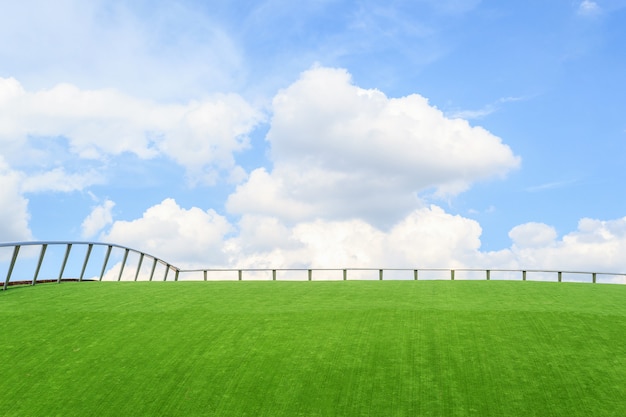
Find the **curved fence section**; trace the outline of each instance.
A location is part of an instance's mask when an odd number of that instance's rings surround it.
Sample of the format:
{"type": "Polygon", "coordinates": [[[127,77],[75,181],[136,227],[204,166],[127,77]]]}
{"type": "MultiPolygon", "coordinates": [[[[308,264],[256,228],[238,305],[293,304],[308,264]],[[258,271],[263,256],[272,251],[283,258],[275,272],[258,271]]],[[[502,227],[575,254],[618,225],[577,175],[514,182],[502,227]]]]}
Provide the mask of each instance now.
{"type": "Polygon", "coordinates": [[[158,281],[225,280],[241,281],[264,280],[318,281],[326,280],[522,280],[626,284],[626,273],[543,270],[482,269],[394,268],[286,268],[268,269],[264,268],[224,269],[181,269],[159,258],[144,252],[116,244],[93,242],[48,241],[44,242],[24,242],[0,243],[0,267],[6,270],[2,287],[5,291],[9,285],[22,284],[34,285],[41,282],[84,281],[158,281]]]}
{"type": "Polygon", "coordinates": [[[5,264],[6,272],[3,285],[3,289],[14,283],[29,283],[34,285],[38,282],[48,282],[55,281],[59,283],[63,280],[91,281],[114,280],[121,281],[123,277],[129,281],[128,274],[132,271],[135,281],[139,279],[141,272],[145,280],[159,279],[156,271],[161,268],[161,280],[167,280],[169,272],[173,271],[177,279],[179,269],[161,259],[141,251],[115,244],[92,242],[81,242],[49,241],[47,242],[26,242],[0,243],[0,265],[5,264]],[[137,263],[133,266],[128,265],[131,257],[137,258],[137,263]]]}

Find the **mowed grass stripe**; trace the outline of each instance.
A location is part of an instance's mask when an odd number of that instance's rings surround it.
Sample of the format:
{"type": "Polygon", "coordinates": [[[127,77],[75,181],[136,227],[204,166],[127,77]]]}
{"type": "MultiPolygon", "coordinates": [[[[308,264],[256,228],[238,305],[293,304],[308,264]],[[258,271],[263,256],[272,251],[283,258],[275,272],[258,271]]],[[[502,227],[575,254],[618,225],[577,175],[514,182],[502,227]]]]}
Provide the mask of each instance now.
{"type": "Polygon", "coordinates": [[[100,415],[337,416],[626,416],[626,287],[614,285],[486,281],[348,282],[276,282],[70,283],[14,288],[0,294],[0,416],[47,415],[71,416],[100,415]]]}

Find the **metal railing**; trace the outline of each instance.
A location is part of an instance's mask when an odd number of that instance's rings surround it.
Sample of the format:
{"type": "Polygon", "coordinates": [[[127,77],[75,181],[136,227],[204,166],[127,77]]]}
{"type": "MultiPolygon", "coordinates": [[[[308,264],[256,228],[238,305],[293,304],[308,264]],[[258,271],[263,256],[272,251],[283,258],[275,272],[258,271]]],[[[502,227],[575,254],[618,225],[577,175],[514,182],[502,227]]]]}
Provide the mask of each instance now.
{"type": "MultiPolygon", "coordinates": [[[[58,275],[52,279],[52,277],[44,278],[43,281],[55,280],[60,283],[64,278],[64,274],[74,247],[81,246],[86,247],[84,258],[82,260],[82,266],[80,274],[76,277],[71,278],[82,282],[85,278],[85,273],[93,252],[94,247],[101,247],[105,248],[105,254],[99,272],[98,280],[102,281],[108,269],[109,263],[113,249],[119,249],[123,251],[123,258],[120,265],[118,277],[118,282],[122,278],[127,262],[130,253],[138,254],[139,258],[134,279],[137,280],[145,259],[152,259],[152,263],[150,271],[149,280],[152,281],[155,275],[156,266],[160,264],[165,267],[165,271],[162,281],[167,280],[169,271],[173,270],[178,274],[179,269],[164,261],[150,254],[120,245],[107,243],[93,242],[77,242],[55,241],[48,241],[46,242],[24,242],[0,243],[0,248],[13,248],[12,253],[3,286],[4,291],[10,283],[21,249],[25,247],[32,248],[40,247],[33,275],[28,281],[33,285],[37,283],[49,247],[54,246],[61,246],[65,248],[60,264],[58,275]]],[[[22,282],[26,281],[23,278],[18,281],[22,282]]]]}
{"type": "Polygon", "coordinates": [[[288,273],[291,281],[299,274],[302,280],[312,281],[316,277],[333,275],[332,280],[365,279],[375,279],[382,280],[391,275],[397,277],[392,279],[409,279],[418,280],[426,275],[426,279],[485,279],[528,280],[533,276],[551,276],[554,281],[563,282],[565,277],[588,277],[585,282],[597,283],[601,277],[609,277],[617,282],[626,283],[626,273],[566,271],[562,270],[506,269],[483,269],[461,268],[448,269],[436,268],[225,268],[181,269],[159,258],[144,252],[116,244],[94,242],[56,241],[38,242],[23,242],[0,243],[0,249],[11,254],[8,258],[8,266],[2,289],[6,290],[8,286],[17,283],[34,285],[38,282],[45,282],[71,280],[113,280],[122,281],[126,271],[133,268],[129,264],[129,256],[138,256],[134,272],[127,280],[155,280],[157,266],[163,268],[161,280],[166,282],[170,276],[172,281],[187,280],[207,280],[216,278],[220,280],[245,280],[256,280],[261,279],[277,281],[279,274],[288,273]],[[21,276],[12,281],[20,256],[22,252],[27,252],[26,257],[35,271],[28,277],[21,276]],[[79,254],[72,264],[81,272],[71,277],[66,274],[71,255],[77,253],[76,247],[81,247],[85,256],[79,254]],[[47,277],[40,279],[45,259],[56,258],[46,271],[47,277]],[[113,250],[120,252],[121,260],[111,267],[111,257],[113,250]],[[95,247],[105,251],[99,263],[93,255],[95,247]],[[95,275],[85,276],[89,266],[92,270],[95,261],[97,270],[95,275]],[[61,253],[50,256],[50,247],[61,247],[61,253]],[[146,266],[150,272],[145,272],[146,266]]]}

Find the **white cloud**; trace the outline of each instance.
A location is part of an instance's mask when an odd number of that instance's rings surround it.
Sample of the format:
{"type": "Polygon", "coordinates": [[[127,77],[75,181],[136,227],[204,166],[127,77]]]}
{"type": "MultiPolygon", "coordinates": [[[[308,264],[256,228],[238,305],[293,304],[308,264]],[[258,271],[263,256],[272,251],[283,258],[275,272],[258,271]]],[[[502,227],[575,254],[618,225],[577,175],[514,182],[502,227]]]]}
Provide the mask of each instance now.
{"type": "MultiPolygon", "coordinates": [[[[227,177],[240,177],[241,168],[236,165],[232,154],[248,147],[247,135],[262,118],[261,114],[243,99],[235,94],[217,95],[198,101],[192,101],[187,104],[160,104],[126,95],[114,90],[98,90],[86,91],[69,84],[58,85],[48,90],[28,92],[14,79],[0,79],[0,143],[4,145],[4,154],[17,158],[28,152],[33,152],[30,137],[52,138],[67,137],[70,152],[82,159],[100,159],[107,156],[130,152],[141,158],[149,158],[165,154],[187,169],[192,182],[214,182],[224,171],[227,177]]],[[[46,180],[39,185],[32,181],[26,188],[41,189],[47,183],[51,190],[67,187],[67,175],[59,168],[47,173],[40,178],[46,180]]],[[[76,187],[92,184],[101,180],[72,175],[70,183],[75,183],[76,187]]]]}
{"type": "Polygon", "coordinates": [[[419,268],[473,266],[479,249],[481,229],[476,221],[446,213],[440,207],[434,206],[415,210],[398,223],[387,232],[382,231],[363,220],[357,219],[336,221],[318,220],[298,223],[290,229],[275,218],[245,217],[239,225],[240,234],[228,240],[226,245],[232,256],[231,260],[232,266],[260,267],[299,267],[330,268],[353,267],[361,268],[398,267],[419,268]]]}
{"type": "Polygon", "coordinates": [[[579,5],[578,10],[578,14],[584,16],[594,16],[600,13],[601,9],[599,5],[594,1],[588,0],[583,0],[579,5]]]}
{"type": "Polygon", "coordinates": [[[513,96],[499,98],[499,99],[494,102],[484,105],[482,108],[473,110],[468,109],[462,110],[458,110],[450,111],[446,113],[447,117],[452,118],[459,118],[469,120],[480,119],[485,117],[499,110],[502,104],[523,101],[528,99],[530,97],[522,96],[517,97],[513,96]]]}
{"type": "Polygon", "coordinates": [[[95,184],[101,184],[105,181],[102,175],[94,170],[90,170],[84,173],[76,174],[78,173],[69,174],[62,168],[54,168],[52,170],[40,173],[32,173],[24,177],[22,181],[22,192],[28,193],[44,191],[52,191],[65,192],[78,191],[95,184]]]}
{"type": "Polygon", "coordinates": [[[577,182],[577,180],[564,180],[560,181],[555,181],[532,186],[526,188],[526,191],[531,192],[538,192],[550,190],[560,188],[571,186],[577,182]]]}
{"type": "Polygon", "coordinates": [[[0,239],[3,241],[23,241],[32,239],[32,235],[29,224],[28,200],[23,197],[20,191],[20,182],[21,176],[18,172],[11,170],[0,154],[0,239]]]}
{"type": "MultiPolygon", "coordinates": [[[[584,219],[580,221],[578,229],[559,238],[554,228],[543,223],[527,223],[514,227],[509,234],[512,240],[512,247],[492,252],[481,252],[481,226],[474,220],[448,213],[436,205],[414,210],[385,232],[362,219],[336,220],[320,219],[300,222],[290,225],[276,217],[249,214],[243,216],[235,227],[223,217],[211,210],[205,211],[198,208],[182,209],[170,198],[148,209],[140,219],[114,222],[109,232],[101,235],[102,239],[126,245],[153,254],[178,267],[213,268],[405,268],[413,269],[444,268],[510,269],[603,272],[626,272],[626,218],[607,221],[584,219]]],[[[612,277],[613,282],[626,283],[624,277],[612,277]]],[[[536,276],[530,279],[557,279],[556,275],[547,277],[536,276]]],[[[590,280],[586,275],[580,278],[590,280]]],[[[512,279],[522,279],[516,275],[512,279]]]]}
{"type": "Polygon", "coordinates": [[[447,118],[424,98],[416,94],[400,98],[388,98],[381,91],[362,89],[352,84],[349,73],[341,69],[315,68],[303,73],[298,81],[276,95],[273,102],[273,116],[267,138],[271,144],[271,154],[274,164],[273,171],[258,170],[228,199],[227,206],[232,213],[246,213],[251,210],[256,213],[302,221],[318,217],[342,219],[356,217],[390,225],[419,205],[415,193],[434,188],[439,195],[453,195],[466,189],[475,181],[503,175],[519,166],[519,158],[497,137],[480,127],[473,127],[465,120],[447,118]]]}
{"type": "Polygon", "coordinates": [[[182,209],[170,198],[148,209],[140,219],[114,222],[109,232],[102,235],[102,239],[130,246],[158,256],[177,266],[274,268],[297,267],[329,268],[346,267],[425,267],[473,266],[479,249],[481,229],[476,221],[446,213],[439,207],[433,206],[416,210],[394,226],[389,232],[384,232],[360,219],[336,221],[319,219],[314,221],[302,222],[290,227],[274,217],[246,215],[238,222],[236,235],[229,237],[234,228],[221,216],[210,210],[206,212],[198,208],[182,209]]]}
{"type": "Polygon", "coordinates": [[[605,272],[626,272],[626,260],[623,255],[626,251],[626,217],[620,219],[610,220],[580,219],[578,229],[565,235],[559,240],[554,239],[556,234],[550,226],[539,224],[530,224],[519,226],[513,229],[511,233],[516,245],[511,249],[520,266],[527,268],[533,267],[537,268],[605,272]],[[531,245],[520,245],[520,236],[527,244],[530,239],[531,245]],[[530,233],[535,231],[535,237],[530,233]]]}
{"type": "Polygon", "coordinates": [[[554,244],[557,237],[557,233],[555,229],[547,224],[531,222],[516,226],[509,232],[509,236],[512,240],[514,245],[519,248],[532,248],[549,246],[554,244]]]}
{"type": "MultiPolygon", "coordinates": [[[[264,168],[260,168],[253,171],[250,175],[246,183],[237,187],[237,191],[228,198],[227,205],[229,211],[244,214],[252,212],[255,213],[275,215],[278,217],[294,221],[298,219],[309,217],[314,214],[314,207],[307,202],[303,202],[289,197],[285,176],[270,175],[264,168]]],[[[320,216],[325,213],[319,213],[320,216]]]]}
{"type": "Polygon", "coordinates": [[[439,267],[446,262],[451,267],[470,267],[476,265],[475,258],[480,248],[480,237],[482,230],[478,222],[461,216],[448,214],[440,207],[432,205],[431,208],[416,210],[396,225],[390,232],[388,248],[391,254],[401,254],[402,258],[392,263],[407,266],[413,265],[429,267],[439,267]]]}
{"type": "Polygon", "coordinates": [[[238,226],[239,232],[237,237],[229,241],[229,249],[231,253],[245,253],[270,252],[276,248],[287,249],[291,249],[300,245],[293,238],[290,229],[286,226],[276,217],[272,217],[253,215],[245,215],[238,221],[238,226]]]}
{"type": "Polygon", "coordinates": [[[195,265],[202,266],[225,263],[225,256],[222,245],[226,234],[231,231],[232,227],[225,217],[219,215],[213,210],[205,211],[196,207],[188,209],[181,208],[174,199],[165,199],[160,203],[147,209],[140,219],[129,221],[115,221],[108,232],[102,234],[101,239],[138,249],[162,258],[181,267],[189,267],[195,265]]]}
{"type": "Polygon", "coordinates": [[[464,119],[468,120],[473,119],[480,119],[485,117],[495,112],[498,109],[493,105],[489,104],[478,110],[458,110],[448,113],[448,117],[455,119],[456,118],[464,119]]]}
{"type": "Polygon", "coordinates": [[[240,81],[243,70],[241,49],[222,27],[224,23],[212,13],[205,13],[203,6],[187,2],[153,1],[149,3],[101,0],[63,0],[52,3],[45,0],[25,0],[17,2],[4,3],[0,21],[0,39],[11,39],[0,44],[0,60],[3,64],[4,73],[15,74],[30,86],[38,88],[45,87],[45,83],[71,80],[86,88],[98,88],[115,85],[124,90],[145,97],[176,99],[197,95],[199,91],[229,91],[240,81]]]}
{"type": "Polygon", "coordinates": [[[317,221],[300,223],[285,231],[285,225],[279,225],[283,231],[281,237],[282,245],[270,246],[259,240],[253,247],[246,239],[249,233],[243,224],[241,235],[228,241],[228,247],[232,254],[231,260],[236,264],[251,267],[258,264],[268,268],[275,264],[281,267],[300,267],[333,268],[350,266],[354,267],[374,264],[384,256],[383,249],[384,234],[364,221],[360,220],[333,221],[315,220],[317,221]],[[235,253],[234,248],[240,250],[235,253]]]}
{"type": "Polygon", "coordinates": [[[115,204],[112,200],[106,200],[103,204],[95,207],[92,211],[85,219],[81,225],[82,235],[85,238],[90,238],[94,236],[113,221],[112,210],[115,204]]]}
{"type": "Polygon", "coordinates": [[[160,151],[169,156],[188,169],[193,180],[208,183],[213,183],[219,169],[227,170],[233,178],[237,179],[241,178],[240,168],[235,163],[233,153],[246,149],[249,145],[247,136],[262,119],[262,115],[242,98],[234,94],[214,95],[211,100],[190,103],[173,126],[164,128],[162,139],[158,140],[160,151]]]}

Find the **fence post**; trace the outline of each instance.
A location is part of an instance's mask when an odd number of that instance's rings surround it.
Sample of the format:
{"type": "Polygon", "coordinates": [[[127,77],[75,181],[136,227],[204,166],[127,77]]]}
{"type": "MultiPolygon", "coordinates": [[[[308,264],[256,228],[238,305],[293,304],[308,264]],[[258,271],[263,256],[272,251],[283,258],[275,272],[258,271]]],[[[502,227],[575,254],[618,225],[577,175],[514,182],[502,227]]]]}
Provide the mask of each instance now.
{"type": "Polygon", "coordinates": [[[175,270],[175,281],[177,282],[179,277],[179,273],[180,271],[177,267],[175,270]]]}
{"type": "Polygon", "coordinates": [[[308,272],[308,280],[311,281],[312,281],[312,269],[309,269],[308,272]]]}
{"type": "Polygon", "coordinates": [[[140,255],[139,261],[138,264],[136,273],[134,279],[134,281],[137,281],[141,268],[144,256],[144,255],[143,251],[140,255]]]}
{"type": "Polygon", "coordinates": [[[522,274],[523,281],[526,281],[526,271],[524,270],[523,269],[522,274]]]}
{"type": "Polygon", "coordinates": [[[592,283],[596,283],[596,275],[597,275],[596,273],[592,273],[592,283]]]}
{"type": "Polygon", "coordinates": [[[60,283],[62,278],[63,273],[66,266],[67,261],[69,257],[70,252],[72,247],[72,243],[68,243],[62,264],[60,272],[58,278],[57,283],[60,283]]]}
{"type": "Polygon", "coordinates": [[[167,279],[168,273],[169,273],[170,265],[168,264],[164,265],[166,266],[164,275],[163,280],[164,281],[168,280],[167,279]]]}
{"type": "Polygon", "coordinates": [[[562,282],[562,273],[560,270],[558,273],[558,282],[562,282]]]}
{"type": "Polygon", "coordinates": [[[272,280],[275,281],[276,279],[276,271],[274,268],[272,271],[272,280]]]}
{"type": "Polygon", "coordinates": [[[81,272],[79,279],[79,281],[82,281],[83,279],[86,268],[91,252],[93,248],[93,244],[89,244],[88,247],[84,262],[82,267],[81,272]]]}
{"type": "Polygon", "coordinates": [[[242,270],[240,270],[242,269],[238,270],[238,280],[241,281],[242,281],[242,270]]]}
{"type": "Polygon", "coordinates": [[[418,270],[416,269],[412,272],[414,272],[414,280],[418,280],[418,270]]]}
{"type": "Polygon", "coordinates": [[[453,268],[451,271],[451,280],[454,281],[455,279],[455,271],[453,268]]]}
{"type": "Polygon", "coordinates": [[[490,278],[490,270],[486,270],[486,280],[488,280],[489,282],[490,278]]]}
{"type": "Polygon", "coordinates": [[[379,269],[379,280],[381,280],[382,282],[383,278],[383,269],[379,269]]]}
{"type": "Polygon", "coordinates": [[[118,276],[118,281],[121,281],[121,279],[125,266],[129,252],[129,251],[128,247],[125,251],[121,266],[119,275],[118,276]]]}
{"type": "Polygon", "coordinates": [[[10,265],[7,274],[3,288],[3,290],[6,290],[11,276],[13,271],[14,266],[16,262],[19,252],[20,248],[20,245],[16,245],[13,252],[11,264],[10,265]]]}
{"type": "Polygon", "coordinates": [[[347,279],[347,269],[343,269],[343,280],[346,281],[347,279]]]}
{"type": "MultiPolygon", "coordinates": [[[[105,270],[106,272],[106,267],[111,253],[112,247],[111,245],[108,245],[107,251],[105,257],[102,268],[101,273],[99,279],[99,281],[102,281],[105,270]]],[[[156,258],[155,261],[156,263],[156,258]]]]}
{"type": "Polygon", "coordinates": [[[157,259],[155,258],[153,258],[153,264],[151,270],[149,281],[152,281],[153,279],[154,274],[157,263],[157,259]]]}
{"type": "Polygon", "coordinates": [[[36,284],[37,279],[45,254],[47,248],[47,244],[43,244],[41,250],[38,262],[34,276],[33,275],[32,285],[36,284]]]}
{"type": "Polygon", "coordinates": [[[207,281],[207,270],[205,270],[204,269],[203,274],[204,281],[207,281]]]}

